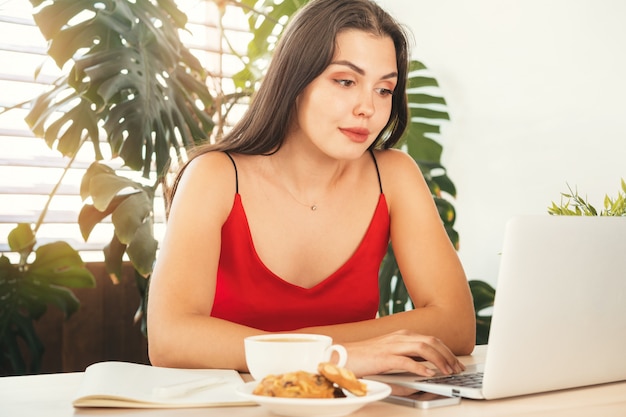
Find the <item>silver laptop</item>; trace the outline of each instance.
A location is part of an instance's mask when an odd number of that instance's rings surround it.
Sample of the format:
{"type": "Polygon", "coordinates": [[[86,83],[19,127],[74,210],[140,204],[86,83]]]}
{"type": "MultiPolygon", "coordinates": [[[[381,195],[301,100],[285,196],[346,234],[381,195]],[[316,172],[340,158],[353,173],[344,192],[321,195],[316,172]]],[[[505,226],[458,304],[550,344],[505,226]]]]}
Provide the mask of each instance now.
{"type": "Polygon", "coordinates": [[[507,223],[501,256],[492,321],[485,362],[453,377],[420,378],[409,374],[383,375],[375,379],[433,393],[477,399],[494,399],[626,380],[626,218],[539,215],[515,217],[507,223]]]}

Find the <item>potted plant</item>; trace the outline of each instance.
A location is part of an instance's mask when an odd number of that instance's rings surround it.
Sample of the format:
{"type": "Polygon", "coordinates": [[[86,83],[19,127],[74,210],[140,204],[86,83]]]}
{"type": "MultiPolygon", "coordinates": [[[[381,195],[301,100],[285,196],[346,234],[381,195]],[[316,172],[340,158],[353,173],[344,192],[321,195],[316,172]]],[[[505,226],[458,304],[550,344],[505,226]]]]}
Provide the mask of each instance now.
{"type": "Polygon", "coordinates": [[[27,224],[19,224],[9,233],[8,240],[11,251],[19,254],[19,261],[15,264],[5,255],[0,255],[0,294],[2,294],[2,309],[0,313],[0,351],[2,355],[0,362],[0,375],[18,375],[39,373],[41,367],[41,363],[44,352],[44,347],[34,328],[34,321],[39,320],[47,310],[49,305],[56,306],[67,318],[78,310],[79,302],[71,288],[86,288],[95,286],[94,276],[86,267],[78,253],[65,242],[60,241],[46,244],[35,248],[36,242],[35,231],[27,224]]]}
{"type": "Polygon", "coordinates": [[[548,213],[552,215],[594,216],[626,216],[626,182],[621,178],[621,188],[614,199],[605,194],[603,204],[603,208],[599,211],[583,197],[579,193],[577,189],[572,189],[568,184],[568,192],[561,192],[561,199],[559,204],[552,202],[548,209],[548,213]]]}

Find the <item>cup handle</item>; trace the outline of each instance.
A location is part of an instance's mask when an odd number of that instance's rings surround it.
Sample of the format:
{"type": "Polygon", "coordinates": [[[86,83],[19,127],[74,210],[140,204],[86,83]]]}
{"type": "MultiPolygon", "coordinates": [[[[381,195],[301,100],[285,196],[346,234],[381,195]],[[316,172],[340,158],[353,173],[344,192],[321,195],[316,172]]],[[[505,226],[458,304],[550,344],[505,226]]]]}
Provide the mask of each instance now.
{"type": "Polygon", "coordinates": [[[348,355],[347,351],[344,346],[338,344],[330,345],[327,349],[327,356],[329,360],[332,356],[333,351],[337,353],[338,357],[338,361],[337,361],[336,365],[340,367],[344,367],[347,361],[348,355]]]}

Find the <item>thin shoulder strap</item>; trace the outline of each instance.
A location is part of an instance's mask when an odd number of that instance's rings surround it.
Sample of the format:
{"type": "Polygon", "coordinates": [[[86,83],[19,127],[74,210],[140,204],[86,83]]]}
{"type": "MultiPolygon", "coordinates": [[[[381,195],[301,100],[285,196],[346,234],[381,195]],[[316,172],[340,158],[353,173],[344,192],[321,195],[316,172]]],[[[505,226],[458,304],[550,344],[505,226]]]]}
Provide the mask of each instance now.
{"type": "Polygon", "coordinates": [[[227,152],[224,152],[229,158],[234,166],[236,179],[236,192],[238,195],[238,173],[236,164],[234,160],[231,155],[227,152]]]}
{"type": "Polygon", "coordinates": [[[376,170],[377,175],[379,184],[380,191],[381,195],[383,192],[382,183],[380,175],[379,169],[376,158],[375,157],[373,149],[370,149],[370,153],[373,159],[376,170]]]}

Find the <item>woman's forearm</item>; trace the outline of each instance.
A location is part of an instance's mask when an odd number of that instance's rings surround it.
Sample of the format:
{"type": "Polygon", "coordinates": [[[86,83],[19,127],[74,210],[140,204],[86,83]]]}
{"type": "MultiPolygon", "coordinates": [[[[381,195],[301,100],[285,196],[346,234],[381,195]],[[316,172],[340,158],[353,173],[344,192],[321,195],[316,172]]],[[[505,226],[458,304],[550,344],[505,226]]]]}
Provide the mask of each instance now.
{"type": "Polygon", "coordinates": [[[343,343],[356,342],[377,337],[397,331],[405,330],[425,335],[437,337],[457,355],[467,355],[473,350],[475,343],[475,317],[472,309],[462,312],[455,310],[446,311],[440,307],[429,306],[398,313],[366,321],[301,329],[300,332],[309,332],[326,334],[332,337],[335,343],[343,343]]]}
{"type": "MultiPolygon", "coordinates": [[[[223,368],[247,371],[243,339],[248,336],[265,332],[201,314],[189,314],[184,317],[177,316],[163,317],[150,317],[151,323],[149,337],[149,356],[152,364],[158,366],[190,368],[223,368]]],[[[436,337],[440,340],[456,355],[465,355],[472,352],[475,342],[475,321],[473,310],[463,311],[435,306],[427,306],[375,319],[358,322],[298,329],[293,332],[325,334],[332,337],[335,343],[354,343],[373,339],[396,332],[402,331],[436,337]]]]}
{"type": "Polygon", "coordinates": [[[261,331],[219,319],[202,315],[190,315],[183,317],[169,318],[167,322],[153,323],[148,336],[149,357],[152,364],[157,366],[187,368],[214,368],[235,369],[241,371],[247,371],[245,360],[243,339],[247,336],[265,333],[261,331]]]}

